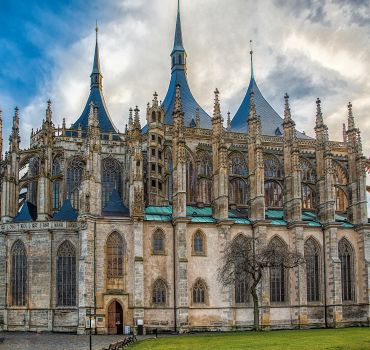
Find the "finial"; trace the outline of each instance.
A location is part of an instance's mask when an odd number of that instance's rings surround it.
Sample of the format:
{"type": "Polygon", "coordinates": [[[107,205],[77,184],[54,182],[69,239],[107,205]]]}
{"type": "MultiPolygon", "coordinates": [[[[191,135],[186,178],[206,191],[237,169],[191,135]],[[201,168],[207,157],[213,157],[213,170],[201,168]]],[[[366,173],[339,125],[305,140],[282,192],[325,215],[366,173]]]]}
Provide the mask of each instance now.
{"type": "Polygon", "coordinates": [[[156,107],[158,106],[158,96],[157,92],[154,92],[153,96],[153,100],[152,103],[153,101],[153,106],[156,107]]]}
{"type": "Polygon", "coordinates": [[[216,88],[215,92],[214,90],[215,97],[214,102],[214,106],[213,117],[216,118],[221,117],[221,113],[219,97],[219,90],[216,88]]]}
{"type": "Polygon", "coordinates": [[[343,142],[347,142],[347,132],[345,123],[344,122],[342,126],[343,128],[342,132],[343,134],[343,142]]]}
{"type": "Polygon", "coordinates": [[[348,130],[351,130],[355,128],[355,124],[353,114],[352,108],[352,104],[350,101],[348,104],[348,130]]]}
{"type": "Polygon", "coordinates": [[[96,19],[96,25],[95,29],[96,33],[96,41],[98,41],[98,33],[99,29],[98,25],[98,21],[96,19]]]}
{"type": "Polygon", "coordinates": [[[182,112],[182,107],[181,92],[181,88],[180,84],[177,84],[176,87],[175,104],[174,112],[182,112]]]}
{"type": "Polygon", "coordinates": [[[317,107],[316,118],[316,126],[320,126],[323,125],[323,117],[321,107],[321,100],[318,98],[317,97],[316,103],[317,107]]]}
{"type": "Polygon", "coordinates": [[[253,49],[252,40],[250,40],[250,48],[251,64],[251,79],[254,79],[254,73],[253,58],[253,49]]]}
{"type": "Polygon", "coordinates": [[[285,121],[291,120],[291,113],[289,103],[289,95],[286,93],[284,97],[285,101],[284,117],[285,121]]]}
{"type": "Polygon", "coordinates": [[[227,130],[230,131],[231,129],[231,122],[230,111],[228,111],[227,114],[227,130]]]}
{"type": "Polygon", "coordinates": [[[133,123],[133,111],[132,106],[129,110],[129,126],[131,127],[133,123]]]}
{"type": "Polygon", "coordinates": [[[66,129],[66,121],[64,117],[62,123],[62,128],[65,129],[66,129]]]}
{"type": "Polygon", "coordinates": [[[254,93],[252,90],[250,93],[250,105],[248,119],[257,118],[256,110],[255,106],[254,93]]]}
{"type": "Polygon", "coordinates": [[[52,114],[51,106],[51,102],[50,97],[47,101],[46,118],[46,122],[50,124],[51,124],[52,114]]]}

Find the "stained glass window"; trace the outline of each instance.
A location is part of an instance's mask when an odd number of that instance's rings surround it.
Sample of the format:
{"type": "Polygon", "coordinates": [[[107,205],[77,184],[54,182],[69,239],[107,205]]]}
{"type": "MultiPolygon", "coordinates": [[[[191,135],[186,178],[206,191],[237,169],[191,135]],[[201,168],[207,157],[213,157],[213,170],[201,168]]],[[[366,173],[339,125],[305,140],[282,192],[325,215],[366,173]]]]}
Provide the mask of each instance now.
{"type": "MultiPolygon", "coordinates": [[[[285,266],[274,266],[270,268],[270,301],[273,302],[282,303],[286,301],[287,292],[286,289],[287,279],[285,266]]],[[[275,245],[283,246],[284,244],[280,239],[274,238],[269,244],[277,246],[275,245]]]]}
{"type": "Polygon", "coordinates": [[[164,281],[160,279],[159,279],[154,283],[153,287],[153,291],[152,300],[154,304],[161,305],[166,304],[166,298],[167,290],[166,285],[164,281]]]}
{"type": "Polygon", "coordinates": [[[76,252],[74,247],[71,242],[65,240],[60,246],[57,253],[57,302],[58,306],[76,306],[76,252]]]}
{"type": "Polygon", "coordinates": [[[161,230],[157,230],[153,235],[153,242],[152,240],[153,248],[153,253],[156,254],[163,254],[165,251],[165,238],[164,234],[161,230]]]}
{"type": "Polygon", "coordinates": [[[11,252],[11,283],[12,301],[12,305],[17,306],[25,306],[27,301],[27,256],[25,247],[23,243],[19,240],[14,243],[11,252]]]}
{"type": "Polygon", "coordinates": [[[318,245],[314,239],[310,238],[305,242],[304,251],[304,255],[306,262],[306,270],[307,292],[307,302],[316,302],[320,301],[320,249],[318,245]]]}
{"type": "Polygon", "coordinates": [[[116,232],[110,234],[107,240],[106,247],[107,245],[107,277],[123,277],[123,269],[124,249],[124,245],[123,240],[120,234],[116,232]]]}
{"type": "Polygon", "coordinates": [[[193,254],[198,255],[204,255],[204,238],[202,233],[198,231],[199,232],[196,232],[193,238],[193,254]]]}
{"type": "Polygon", "coordinates": [[[264,188],[265,190],[265,204],[267,208],[282,208],[284,204],[284,200],[282,187],[281,186],[278,182],[274,181],[265,182],[264,188]]]}
{"type": "Polygon", "coordinates": [[[247,197],[248,199],[247,192],[247,184],[245,180],[240,178],[236,178],[232,180],[231,181],[229,185],[229,200],[231,204],[242,205],[247,205],[247,197]]]}
{"type": "Polygon", "coordinates": [[[122,199],[123,186],[122,181],[122,170],[121,166],[118,161],[112,158],[105,158],[102,163],[102,208],[104,208],[108,202],[112,193],[113,189],[117,190],[122,199]]]}
{"type": "Polygon", "coordinates": [[[315,207],[315,199],[314,192],[309,185],[302,184],[302,208],[305,209],[314,209],[315,207]]]}
{"type": "Polygon", "coordinates": [[[353,249],[350,243],[344,238],[340,240],[338,247],[339,251],[339,258],[341,262],[341,267],[342,301],[354,301],[354,254],[353,249]]]}
{"type": "Polygon", "coordinates": [[[70,198],[73,209],[79,210],[79,192],[81,183],[83,179],[85,165],[83,161],[79,158],[75,157],[69,162],[67,170],[66,186],[67,188],[67,197],[70,198]]]}
{"type": "Polygon", "coordinates": [[[206,302],[206,286],[204,282],[200,279],[198,279],[195,283],[192,290],[192,300],[194,304],[205,304],[206,302]]]}

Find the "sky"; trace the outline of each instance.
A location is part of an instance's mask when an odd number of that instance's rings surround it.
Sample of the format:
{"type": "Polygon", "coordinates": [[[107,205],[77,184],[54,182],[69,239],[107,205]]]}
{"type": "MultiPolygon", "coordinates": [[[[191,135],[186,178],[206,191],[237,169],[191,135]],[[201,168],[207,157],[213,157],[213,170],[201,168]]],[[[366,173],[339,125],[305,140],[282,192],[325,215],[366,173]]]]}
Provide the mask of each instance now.
{"type": "MultiPolygon", "coordinates": [[[[262,93],[281,116],[283,112],[285,91],[290,95],[292,115],[299,130],[313,136],[316,108],[315,99],[320,96],[325,121],[328,125],[330,138],[334,140],[342,140],[342,124],[346,122],[348,101],[352,101],[357,125],[362,132],[365,156],[370,156],[370,87],[370,8],[368,0],[287,1],[283,0],[181,0],[183,38],[188,57],[188,77],[193,94],[208,113],[212,114],[213,90],[219,88],[224,118],[229,110],[233,117],[246,93],[250,77],[249,41],[253,40],[255,78],[262,93]]],[[[65,117],[68,125],[78,120],[88,97],[95,41],[95,20],[99,25],[99,42],[104,94],[110,114],[117,128],[123,131],[128,119],[128,109],[137,104],[141,110],[142,126],[145,122],[145,109],[155,90],[163,100],[170,80],[170,55],[173,43],[177,0],[69,0],[57,1],[27,0],[0,0],[2,10],[0,14],[0,108],[3,112],[4,127],[3,136],[6,146],[15,105],[20,108],[22,148],[28,146],[31,129],[40,127],[45,114],[47,100],[51,98],[54,124],[59,125],[65,117]]]]}

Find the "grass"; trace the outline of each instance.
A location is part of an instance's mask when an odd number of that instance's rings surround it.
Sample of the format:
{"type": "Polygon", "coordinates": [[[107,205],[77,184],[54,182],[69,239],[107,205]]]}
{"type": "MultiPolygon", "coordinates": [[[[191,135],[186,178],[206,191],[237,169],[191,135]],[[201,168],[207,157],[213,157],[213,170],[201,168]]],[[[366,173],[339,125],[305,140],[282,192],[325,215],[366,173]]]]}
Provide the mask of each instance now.
{"type": "Polygon", "coordinates": [[[150,339],[141,341],[132,346],[131,349],[136,350],[194,350],[198,349],[205,350],[237,350],[241,349],[276,350],[280,349],[285,350],[295,349],[304,350],[319,350],[323,349],[340,350],[370,350],[370,328],[347,328],[343,329],[296,330],[261,332],[257,333],[253,332],[244,332],[190,335],[161,337],[157,339],[150,339]]]}

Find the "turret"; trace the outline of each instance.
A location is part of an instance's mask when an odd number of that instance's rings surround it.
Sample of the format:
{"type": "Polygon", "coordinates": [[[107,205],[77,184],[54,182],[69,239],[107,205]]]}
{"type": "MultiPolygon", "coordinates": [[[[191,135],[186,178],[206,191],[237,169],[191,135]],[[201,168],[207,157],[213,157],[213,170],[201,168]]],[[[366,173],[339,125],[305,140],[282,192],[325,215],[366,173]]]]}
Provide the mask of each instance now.
{"type": "Polygon", "coordinates": [[[147,188],[149,196],[148,200],[150,205],[163,205],[165,200],[165,187],[162,181],[164,174],[164,161],[163,157],[164,135],[164,115],[165,115],[163,107],[159,105],[157,92],[153,94],[152,106],[148,105],[147,112],[148,138],[148,155],[147,188]]]}

